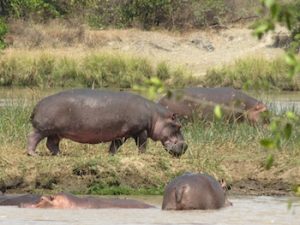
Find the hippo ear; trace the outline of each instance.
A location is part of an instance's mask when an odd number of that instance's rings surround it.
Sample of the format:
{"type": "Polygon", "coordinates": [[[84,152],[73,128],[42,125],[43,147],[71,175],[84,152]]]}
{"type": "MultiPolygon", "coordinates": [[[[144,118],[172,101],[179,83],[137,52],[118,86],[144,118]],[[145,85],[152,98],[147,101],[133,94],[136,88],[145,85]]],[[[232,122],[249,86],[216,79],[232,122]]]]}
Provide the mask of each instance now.
{"type": "Polygon", "coordinates": [[[177,118],[177,114],[175,113],[174,113],[171,115],[171,119],[174,120],[178,119],[177,118]]]}

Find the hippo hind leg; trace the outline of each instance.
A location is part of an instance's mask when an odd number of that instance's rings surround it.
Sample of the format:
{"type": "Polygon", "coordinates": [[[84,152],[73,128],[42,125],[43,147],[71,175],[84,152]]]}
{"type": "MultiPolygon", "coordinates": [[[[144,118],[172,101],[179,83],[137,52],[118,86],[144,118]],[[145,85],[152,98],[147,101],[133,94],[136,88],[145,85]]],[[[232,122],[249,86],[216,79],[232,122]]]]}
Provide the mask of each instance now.
{"type": "Polygon", "coordinates": [[[52,136],[48,136],[47,139],[46,145],[49,150],[50,151],[52,155],[58,155],[60,151],[59,146],[60,138],[56,135],[50,135],[52,136]]]}
{"type": "Polygon", "coordinates": [[[44,136],[37,130],[35,130],[29,134],[28,137],[27,150],[27,154],[31,156],[35,156],[36,154],[35,150],[38,144],[45,136],[44,136]]]}
{"type": "Polygon", "coordinates": [[[125,138],[125,140],[119,139],[115,139],[117,140],[113,140],[110,145],[109,149],[109,153],[112,155],[113,155],[117,152],[119,148],[126,140],[125,138]]]}
{"type": "Polygon", "coordinates": [[[147,137],[148,139],[147,131],[142,131],[144,132],[141,132],[138,136],[134,137],[136,144],[138,147],[140,153],[144,153],[146,151],[147,143],[147,137]]]}

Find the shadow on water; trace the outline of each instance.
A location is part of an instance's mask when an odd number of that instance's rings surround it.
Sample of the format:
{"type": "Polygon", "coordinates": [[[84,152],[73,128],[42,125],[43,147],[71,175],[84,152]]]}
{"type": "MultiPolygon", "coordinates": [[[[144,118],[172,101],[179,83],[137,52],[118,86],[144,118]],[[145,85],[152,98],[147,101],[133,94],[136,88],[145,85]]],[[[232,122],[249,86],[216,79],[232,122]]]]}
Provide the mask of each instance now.
{"type": "Polygon", "coordinates": [[[291,199],[287,197],[269,197],[265,196],[255,197],[242,196],[229,198],[233,202],[233,206],[219,210],[212,210],[202,211],[198,210],[184,211],[162,211],[160,208],[162,197],[143,196],[145,197],[135,198],[154,205],[158,208],[146,209],[93,209],[69,210],[47,209],[23,209],[15,207],[1,207],[0,218],[0,224],[12,224],[17,225],[30,224],[34,225],[45,224],[55,224],[59,225],[76,224],[163,224],[208,224],[215,225],[219,224],[226,225],[251,225],[255,224],[264,225],[270,224],[287,225],[298,225],[300,220],[300,199],[291,199]],[[288,209],[288,204],[289,200],[293,200],[292,208],[288,209]]]}

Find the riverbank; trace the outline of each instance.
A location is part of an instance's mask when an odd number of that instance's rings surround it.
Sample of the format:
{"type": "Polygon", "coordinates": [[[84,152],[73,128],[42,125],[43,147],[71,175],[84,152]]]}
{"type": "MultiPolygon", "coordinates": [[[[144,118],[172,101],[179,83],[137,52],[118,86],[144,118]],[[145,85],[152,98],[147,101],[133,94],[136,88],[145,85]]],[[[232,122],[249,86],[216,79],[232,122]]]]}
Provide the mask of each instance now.
{"type": "Polygon", "coordinates": [[[200,122],[184,124],[183,133],[189,146],[188,151],[179,159],[173,158],[165,151],[160,143],[149,142],[146,154],[139,154],[133,140],[128,140],[117,154],[113,157],[108,155],[108,144],[90,145],[85,145],[65,140],[61,143],[62,154],[58,156],[51,156],[45,145],[45,141],[40,142],[38,149],[39,157],[30,157],[26,155],[26,138],[31,129],[28,118],[35,103],[44,96],[54,92],[56,90],[41,91],[27,89],[27,91],[7,91],[1,95],[9,99],[14,99],[9,106],[0,108],[0,188],[6,188],[8,193],[21,193],[25,192],[40,193],[55,193],[63,191],[79,194],[161,194],[165,185],[174,177],[188,171],[193,172],[205,172],[213,175],[219,179],[224,179],[232,186],[231,194],[260,195],[289,195],[293,193],[293,188],[300,183],[299,138],[294,133],[289,141],[285,142],[281,151],[268,152],[259,143],[262,138],[271,134],[265,127],[254,127],[247,124],[207,123],[200,122]],[[274,164],[269,171],[265,169],[267,155],[274,153],[274,164]]]}

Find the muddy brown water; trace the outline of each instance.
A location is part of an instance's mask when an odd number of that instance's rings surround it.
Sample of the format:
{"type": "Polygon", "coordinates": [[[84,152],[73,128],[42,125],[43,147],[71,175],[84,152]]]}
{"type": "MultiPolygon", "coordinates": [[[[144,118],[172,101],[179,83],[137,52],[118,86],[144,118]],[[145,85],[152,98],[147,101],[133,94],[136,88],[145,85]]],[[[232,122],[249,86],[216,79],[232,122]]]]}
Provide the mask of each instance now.
{"type": "Polygon", "coordinates": [[[230,197],[230,199],[233,203],[233,207],[229,207],[219,210],[210,210],[204,211],[200,210],[180,211],[163,211],[160,209],[162,200],[161,196],[147,196],[135,198],[154,205],[157,208],[147,209],[77,209],[73,210],[59,209],[26,209],[13,206],[4,206],[0,207],[0,225],[22,225],[26,224],[37,225],[51,224],[56,225],[92,225],[101,224],[105,225],[126,224],[138,225],[143,224],[155,224],[159,225],[180,224],[237,225],[254,225],[252,224],[267,225],[271,224],[278,225],[300,225],[300,198],[278,197],[259,196],[259,197],[240,196],[230,197]],[[289,208],[289,202],[293,202],[289,208]]]}

